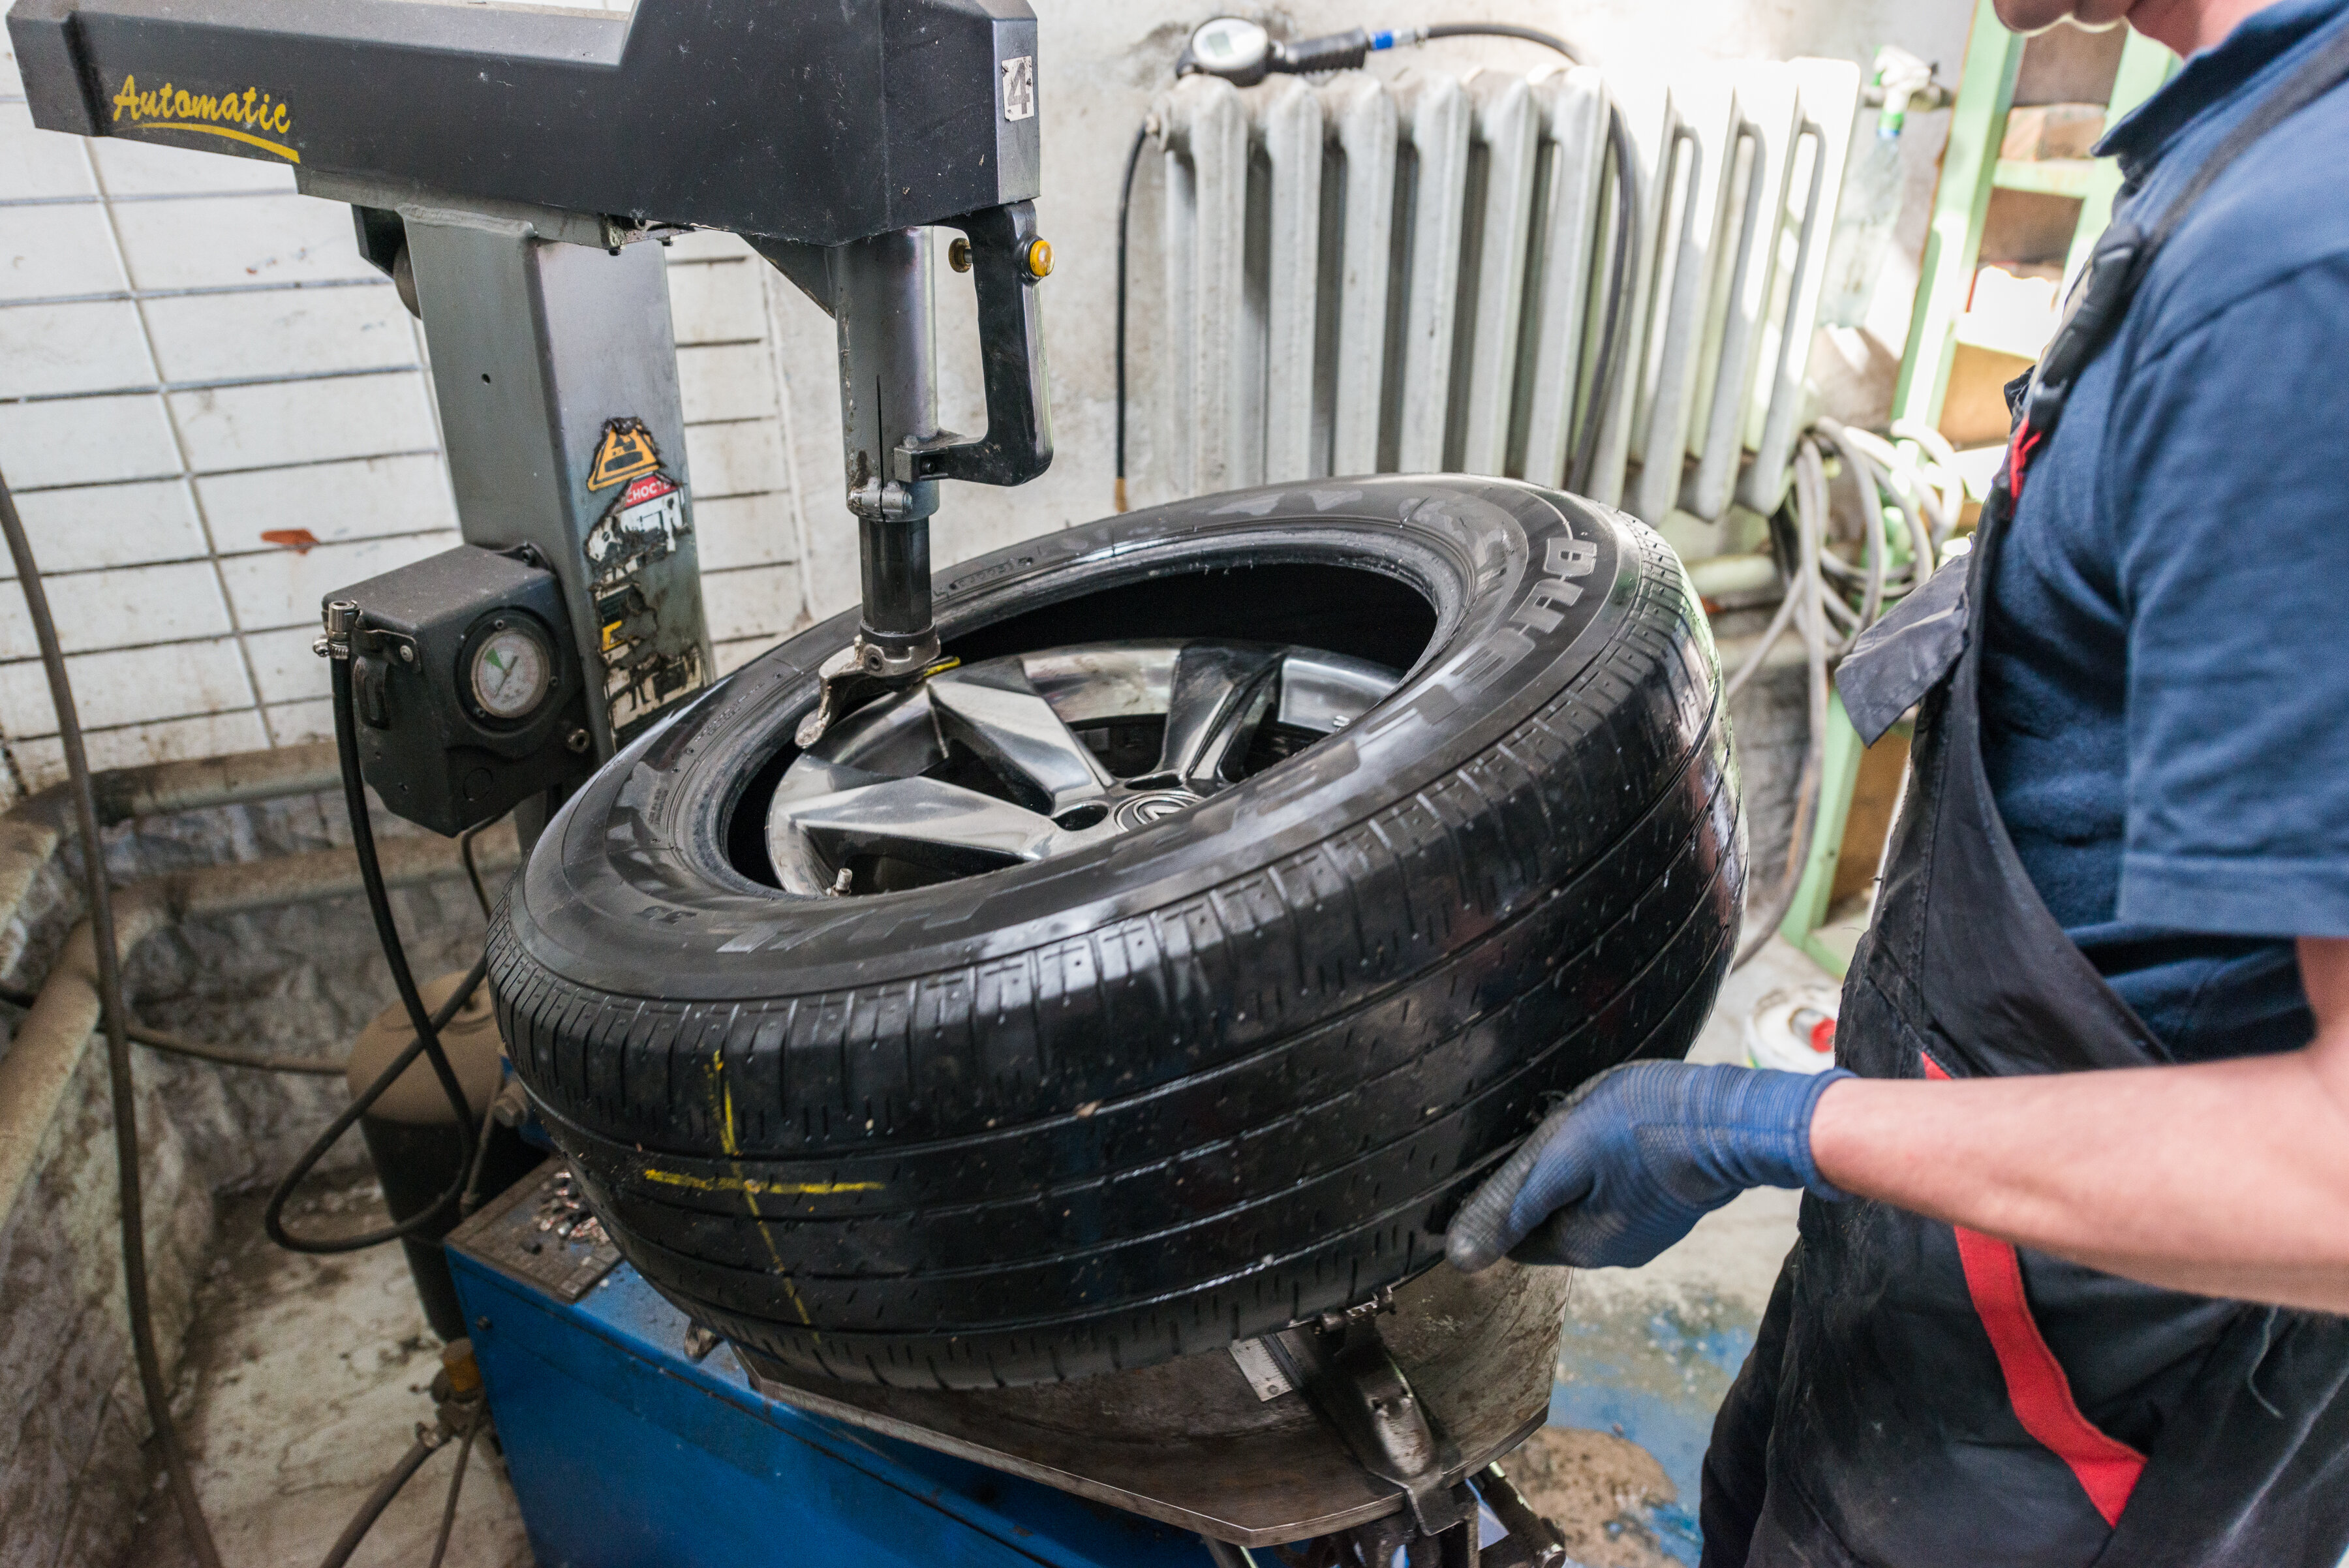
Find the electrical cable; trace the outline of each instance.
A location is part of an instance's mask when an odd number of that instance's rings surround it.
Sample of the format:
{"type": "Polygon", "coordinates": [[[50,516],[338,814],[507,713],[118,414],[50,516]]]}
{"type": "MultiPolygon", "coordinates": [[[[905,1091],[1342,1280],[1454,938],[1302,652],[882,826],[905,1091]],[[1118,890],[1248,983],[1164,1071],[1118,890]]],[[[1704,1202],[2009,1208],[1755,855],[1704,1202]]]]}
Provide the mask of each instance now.
{"type": "Polygon", "coordinates": [[[379,1482],[345,1528],[321,1563],[321,1568],[344,1568],[362,1540],[410,1479],[442,1444],[421,1432],[409,1449],[379,1482]]]}
{"type": "Polygon", "coordinates": [[[442,1513],[429,1568],[441,1568],[451,1536],[460,1491],[471,1449],[482,1418],[477,1410],[464,1428],[450,1481],[447,1490],[442,1513]]]}
{"type": "Polygon", "coordinates": [[[1566,41],[1555,35],[1526,26],[1496,23],[1460,23],[1433,25],[1416,30],[1421,38],[1431,41],[1446,37],[1485,36],[1514,38],[1540,45],[1555,51],[1571,61],[1578,63],[1578,56],[1566,41]]]}
{"type": "Polygon", "coordinates": [[[459,836],[459,847],[461,863],[475,897],[486,920],[494,920],[493,902],[487,892],[484,881],[477,862],[475,846],[478,837],[505,819],[502,816],[464,830],[459,836]]]}
{"type": "Polygon", "coordinates": [[[363,888],[392,978],[415,1033],[409,1045],[310,1144],[274,1189],[264,1211],[264,1229],[273,1241],[290,1251],[311,1254],[347,1253],[409,1237],[436,1222],[444,1211],[462,1199],[469,1170],[460,1168],[450,1186],[429,1207],[391,1225],[349,1237],[317,1239],[298,1237],[285,1227],[284,1210],[295,1189],[336,1139],[367,1111],[421,1053],[429,1062],[462,1129],[475,1127],[474,1115],[440,1040],[439,1032],[471,997],[487,972],[486,950],[438,1012],[427,1012],[418,990],[393,917],[378,855],[357,750],[349,636],[357,618],[357,606],[342,599],[328,607],[330,628],[340,625],[341,642],[332,628],[323,644],[331,655],[331,691],[343,786],[363,888]]]}
{"type": "Polygon", "coordinates": [[[1911,471],[1939,501],[1932,522],[1932,542],[1937,551],[1955,532],[1965,501],[1965,488],[1955,448],[1938,430],[1915,420],[1900,419],[1893,421],[1889,431],[1894,441],[1912,443],[1921,450],[1930,462],[1920,462],[1914,454],[1895,448],[1899,460],[1895,472],[1911,471]]]}
{"type": "Polygon", "coordinates": [[[191,1469],[170,1405],[155,1339],[145,1248],[143,1199],[132,1071],[116,930],[92,780],[70,680],[34,552],[4,477],[0,477],[0,521],[33,627],[59,728],[59,740],[72,786],[107,1043],[107,1067],[113,1117],[126,1308],[139,1380],[176,1506],[201,1568],[220,1568],[221,1560],[195,1492],[191,1469]]]}
{"type": "MultiPolygon", "coordinates": [[[[129,1041],[163,1052],[243,1068],[277,1073],[326,1076],[344,1074],[344,1064],[313,1057],[284,1057],[203,1043],[146,1027],[134,1020],[124,1027],[129,1041]]],[[[28,1011],[37,999],[37,993],[12,987],[0,987],[0,1002],[28,1011]]]]}
{"type": "Polygon", "coordinates": [[[1594,369],[1589,401],[1567,479],[1569,491],[1587,493],[1595,472],[1599,439],[1612,403],[1616,378],[1628,359],[1630,313],[1626,309],[1640,211],[1638,166],[1625,119],[1609,95],[1609,136],[1616,173],[1617,212],[1608,291],[1602,317],[1599,362],[1594,369]]]}
{"type": "Polygon", "coordinates": [[[210,1062],[218,1064],[285,1075],[342,1077],[347,1070],[344,1062],[310,1057],[286,1057],[214,1045],[131,1023],[126,1026],[126,1033],[132,1042],[163,1053],[210,1062]]]}
{"type": "MultiPolygon", "coordinates": [[[[1631,251],[1638,223],[1638,167],[1626,120],[1610,93],[1608,100],[1609,145],[1616,171],[1617,213],[1599,341],[1599,358],[1593,371],[1589,399],[1573,457],[1563,478],[1569,492],[1587,492],[1596,467],[1599,441],[1621,367],[1628,357],[1630,313],[1625,309],[1633,262],[1631,251]]],[[[1520,40],[1548,48],[1573,64],[1580,64],[1578,53],[1560,36],[1531,27],[1498,23],[1437,24],[1415,31],[1422,40],[1484,36],[1520,40]]]]}
{"type": "MultiPolygon", "coordinates": [[[[467,1174],[458,1206],[460,1217],[470,1216],[479,1205],[481,1182],[495,1120],[498,1093],[494,1090],[483,1110],[481,1123],[469,1158],[467,1174]]],[[[475,846],[478,837],[503,820],[502,816],[465,830],[459,836],[460,857],[485,919],[494,921],[493,903],[487,892],[476,858],[475,846]]],[[[461,1476],[465,1455],[460,1453],[459,1470],[461,1476]]]]}
{"type": "Polygon", "coordinates": [[[481,1124],[472,1147],[459,1202],[460,1217],[471,1217],[481,1201],[480,1188],[496,1118],[497,1095],[493,1093],[483,1113],[481,1124]]]}
{"type": "MultiPolygon", "coordinates": [[[[499,1093],[493,1090],[483,1110],[481,1123],[469,1159],[469,1168],[459,1202],[460,1217],[471,1216],[480,1202],[480,1187],[495,1118],[499,1093]]],[[[476,861],[475,844],[480,836],[504,819],[501,817],[463,831],[459,836],[460,857],[485,919],[494,921],[493,902],[489,896],[476,861]]]]}
{"type": "MultiPolygon", "coordinates": [[[[424,1003],[410,969],[389,903],[388,891],[379,864],[357,747],[352,662],[347,643],[330,659],[332,701],[345,800],[366,898],[398,994],[460,1127],[471,1127],[474,1119],[460,1082],[439,1038],[440,1026],[424,1003]]],[[[334,607],[356,618],[357,607],[345,600],[334,607]]]]}
{"type": "Polygon", "coordinates": [[[1147,122],[1136,130],[1124,167],[1118,209],[1115,308],[1114,510],[1121,514],[1127,512],[1128,306],[1129,223],[1131,192],[1139,161],[1151,131],[1147,122]]]}
{"type": "MultiPolygon", "coordinates": [[[[429,1226],[447,1209],[462,1199],[466,1172],[460,1170],[455,1182],[426,1210],[389,1226],[347,1237],[312,1239],[293,1234],[284,1224],[284,1210],[295,1189],[346,1130],[357,1122],[428,1047],[420,1034],[412,1040],[303,1152],[272,1192],[264,1213],[264,1229],[274,1243],[291,1251],[317,1255],[355,1251],[406,1238],[429,1226]]],[[[432,1018],[436,1027],[443,1025],[469,1001],[485,976],[489,959],[485,952],[432,1018]]],[[[469,1107],[460,1127],[472,1127],[469,1107]]]]}
{"type": "MultiPolygon", "coordinates": [[[[1830,431],[1828,439],[1841,450],[1859,487],[1866,574],[1861,604],[1857,610],[1850,641],[1856,643],[1859,630],[1874,623],[1883,609],[1886,577],[1886,551],[1883,524],[1883,494],[1872,464],[1863,455],[1837,440],[1830,431]]],[[[1838,653],[1848,651],[1849,642],[1838,653]]],[[[1822,558],[1826,556],[1822,540],[1822,558]]]]}

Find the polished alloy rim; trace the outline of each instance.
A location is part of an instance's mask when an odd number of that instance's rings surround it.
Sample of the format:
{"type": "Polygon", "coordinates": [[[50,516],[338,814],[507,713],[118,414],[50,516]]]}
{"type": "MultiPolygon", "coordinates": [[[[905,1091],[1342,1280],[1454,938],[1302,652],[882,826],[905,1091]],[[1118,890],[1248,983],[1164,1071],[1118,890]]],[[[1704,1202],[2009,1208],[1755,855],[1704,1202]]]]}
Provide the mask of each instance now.
{"type": "Polygon", "coordinates": [[[849,715],[791,763],[779,784],[766,820],[769,853],[780,883],[789,893],[847,895],[895,890],[1044,859],[1103,842],[1170,817],[1356,721],[1400,682],[1398,672],[1358,659],[1294,647],[1218,640],[1138,640],[1069,647],[953,668],[849,715]]]}

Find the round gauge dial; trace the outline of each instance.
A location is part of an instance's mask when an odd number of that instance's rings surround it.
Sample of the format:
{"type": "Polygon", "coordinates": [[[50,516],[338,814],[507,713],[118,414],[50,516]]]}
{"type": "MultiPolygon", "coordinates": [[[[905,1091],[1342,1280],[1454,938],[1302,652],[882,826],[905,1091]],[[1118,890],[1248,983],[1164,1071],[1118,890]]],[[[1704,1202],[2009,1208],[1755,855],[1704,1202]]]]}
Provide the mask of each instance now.
{"type": "Polygon", "coordinates": [[[1255,79],[1271,49],[1270,36],[1263,26],[1245,19],[1228,16],[1213,19],[1197,28],[1191,38],[1189,53],[1197,67],[1207,74],[1255,79]]]}
{"type": "Polygon", "coordinates": [[[531,632],[512,623],[493,628],[477,642],[471,656],[469,677],[473,698],[484,713],[501,720],[518,720],[534,711],[547,695],[553,680],[552,660],[543,641],[531,632]]]}

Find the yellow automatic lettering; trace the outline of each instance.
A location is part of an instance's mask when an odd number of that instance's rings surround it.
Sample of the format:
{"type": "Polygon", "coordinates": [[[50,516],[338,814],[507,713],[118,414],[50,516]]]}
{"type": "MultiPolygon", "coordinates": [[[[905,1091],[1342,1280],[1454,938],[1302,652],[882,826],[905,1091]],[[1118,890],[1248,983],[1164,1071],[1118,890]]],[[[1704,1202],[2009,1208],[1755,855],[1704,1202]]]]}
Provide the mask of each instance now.
{"type": "Polygon", "coordinates": [[[291,134],[291,106],[254,88],[221,94],[193,93],[177,88],[168,80],[153,90],[140,88],[134,76],[127,75],[110,102],[115,122],[129,120],[144,131],[191,131],[236,140],[298,163],[301,154],[290,146],[253,134],[255,130],[291,134]]]}

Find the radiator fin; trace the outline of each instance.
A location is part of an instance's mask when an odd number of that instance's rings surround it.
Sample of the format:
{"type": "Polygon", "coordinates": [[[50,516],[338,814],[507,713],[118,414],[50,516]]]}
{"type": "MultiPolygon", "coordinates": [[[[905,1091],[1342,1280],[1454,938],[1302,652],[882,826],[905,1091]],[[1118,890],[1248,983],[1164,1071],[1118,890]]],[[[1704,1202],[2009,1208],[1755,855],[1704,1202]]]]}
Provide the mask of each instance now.
{"type": "Polygon", "coordinates": [[[1211,76],[1185,78],[1154,105],[1154,147],[1163,166],[1164,371],[1137,398],[1156,415],[1148,489],[1174,495],[1336,473],[1454,470],[1564,484],[1579,449],[1591,452],[1586,492],[1657,524],[1675,511],[1711,524],[1737,504],[1768,513],[1783,499],[1793,441],[1807,415],[1806,358],[1860,90],[1857,68],[1844,61],[1710,65],[1623,102],[1635,161],[1626,350],[1602,408],[1593,403],[1617,214],[1608,81],[1588,67],[1537,73],[1340,73],[1315,83],[1280,76],[1245,90],[1211,76]]]}

